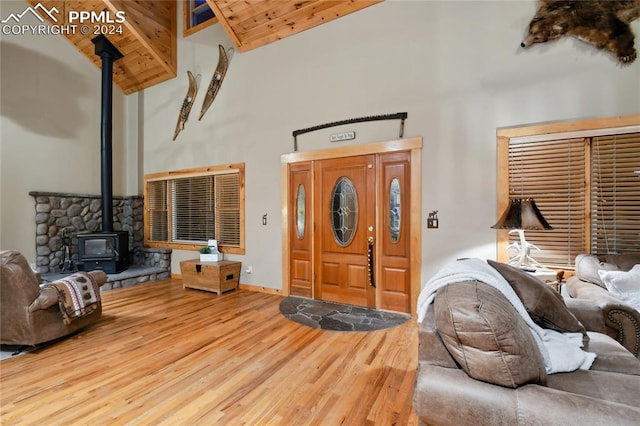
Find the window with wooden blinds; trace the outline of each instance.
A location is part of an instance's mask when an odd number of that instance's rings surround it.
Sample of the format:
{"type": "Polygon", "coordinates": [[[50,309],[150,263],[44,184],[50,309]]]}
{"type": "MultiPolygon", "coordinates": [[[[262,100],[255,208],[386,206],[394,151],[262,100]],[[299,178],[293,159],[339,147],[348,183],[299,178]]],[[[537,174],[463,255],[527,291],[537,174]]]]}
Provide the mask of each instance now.
{"type": "Polygon", "coordinates": [[[640,133],[595,137],[592,142],[591,191],[591,247],[593,253],[640,253],[640,175],[634,172],[640,169],[640,133]]]}
{"type": "Polygon", "coordinates": [[[145,244],[151,246],[190,249],[197,249],[206,245],[209,239],[216,239],[222,252],[244,254],[244,163],[154,174],[145,176],[145,244]]]}
{"type": "MultiPolygon", "coordinates": [[[[539,209],[554,230],[545,231],[526,231],[527,240],[538,247],[539,251],[533,250],[532,256],[547,267],[572,268],[576,255],[583,252],[600,254],[640,252],[640,173],[636,173],[640,168],[640,115],[624,116],[500,129],[497,133],[498,159],[498,215],[502,214],[511,198],[534,198],[539,209]]],[[[518,238],[502,230],[498,235],[498,259],[506,262],[508,246],[518,238]]]]}
{"type": "MultiPolygon", "coordinates": [[[[509,190],[510,198],[534,198],[538,207],[553,229],[541,231],[526,230],[526,239],[541,250],[532,253],[535,259],[547,267],[571,265],[577,254],[586,250],[585,235],[585,138],[572,139],[532,142],[509,142],[509,190]]],[[[511,234],[509,243],[518,241],[518,234],[511,234]]]]}

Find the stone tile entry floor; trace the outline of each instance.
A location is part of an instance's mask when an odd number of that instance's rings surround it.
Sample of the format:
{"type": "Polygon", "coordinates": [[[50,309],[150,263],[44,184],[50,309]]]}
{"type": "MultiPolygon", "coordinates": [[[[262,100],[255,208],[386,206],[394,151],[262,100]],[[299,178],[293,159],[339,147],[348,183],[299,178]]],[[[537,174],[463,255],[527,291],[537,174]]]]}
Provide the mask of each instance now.
{"type": "Polygon", "coordinates": [[[280,311],[286,318],[304,325],[325,330],[348,331],[367,331],[378,330],[392,327],[402,324],[411,319],[409,314],[384,311],[361,307],[298,297],[288,296],[280,304],[280,311]]]}

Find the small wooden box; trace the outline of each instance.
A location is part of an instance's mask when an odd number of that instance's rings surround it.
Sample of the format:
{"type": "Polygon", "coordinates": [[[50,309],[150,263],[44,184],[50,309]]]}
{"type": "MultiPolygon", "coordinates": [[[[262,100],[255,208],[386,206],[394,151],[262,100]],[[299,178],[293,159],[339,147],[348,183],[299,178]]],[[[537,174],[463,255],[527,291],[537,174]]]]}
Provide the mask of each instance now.
{"type": "Polygon", "coordinates": [[[198,259],[194,259],[180,262],[181,274],[182,274],[183,288],[191,288],[214,292],[219,295],[227,291],[238,289],[241,262],[231,261],[226,260],[215,262],[202,262],[198,259]]]}

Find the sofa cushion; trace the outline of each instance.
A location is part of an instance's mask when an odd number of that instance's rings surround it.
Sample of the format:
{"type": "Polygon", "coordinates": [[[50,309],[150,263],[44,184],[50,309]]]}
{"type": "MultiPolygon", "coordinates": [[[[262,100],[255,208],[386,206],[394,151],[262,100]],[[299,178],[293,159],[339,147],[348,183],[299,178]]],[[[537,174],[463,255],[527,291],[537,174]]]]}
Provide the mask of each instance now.
{"type": "MultiPolygon", "coordinates": [[[[554,374],[548,376],[548,387],[557,390],[580,396],[593,398],[593,403],[596,404],[600,401],[608,401],[617,404],[618,409],[623,410],[627,407],[638,409],[638,395],[640,387],[640,376],[628,374],[623,374],[605,371],[579,370],[570,373],[554,374]]],[[[586,424],[606,424],[612,425],[631,424],[637,424],[638,418],[637,416],[634,423],[619,418],[617,410],[611,412],[610,422],[605,423],[599,422],[590,422],[586,424]]],[[[559,399],[566,396],[559,394],[559,399]]],[[[576,424],[584,424],[586,423],[572,423],[576,424]]]]}
{"type": "Polygon", "coordinates": [[[488,260],[488,263],[506,279],[519,297],[533,321],[541,327],[563,332],[579,332],[586,335],[586,330],[567,307],[561,295],[550,286],[537,278],[521,270],[506,264],[488,260]]]}
{"type": "Polygon", "coordinates": [[[528,383],[546,383],[546,374],[543,360],[531,331],[515,309],[499,291],[483,282],[467,282],[449,284],[439,290],[434,301],[436,327],[448,351],[470,377],[486,382],[512,388],[528,383]]]}
{"type": "Polygon", "coordinates": [[[623,346],[611,337],[601,333],[589,331],[589,341],[584,349],[590,352],[596,353],[596,358],[590,370],[599,371],[605,371],[640,376],[640,359],[637,358],[623,346]]]}

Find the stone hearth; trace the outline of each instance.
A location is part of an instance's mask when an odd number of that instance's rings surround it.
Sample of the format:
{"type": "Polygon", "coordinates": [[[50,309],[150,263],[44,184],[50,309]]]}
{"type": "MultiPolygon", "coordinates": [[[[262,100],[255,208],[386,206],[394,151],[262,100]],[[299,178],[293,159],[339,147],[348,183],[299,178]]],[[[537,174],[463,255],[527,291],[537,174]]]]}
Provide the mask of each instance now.
{"type": "MultiPolygon", "coordinates": [[[[78,264],[77,234],[82,233],[99,232],[102,218],[101,195],[42,192],[29,192],[35,199],[36,244],[36,269],[47,282],[69,274],[69,271],[61,271],[65,256],[65,242],[70,244],[70,256],[74,266],[78,264]]],[[[106,290],[132,286],[136,284],[170,278],[171,274],[171,249],[144,247],[143,211],[144,207],[143,196],[130,196],[128,197],[113,197],[114,231],[128,231],[131,257],[128,262],[129,268],[117,274],[109,274],[107,283],[101,289],[106,290]]]]}
{"type": "MultiPolygon", "coordinates": [[[[117,274],[108,274],[107,282],[101,287],[102,292],[114,289],[130,287],[139,284],[161,280],[170,278],[171,272],[165,268],[147,266],[135,265],[122,272],[117,274]]],[[[45,273],[40,274],[43,282],[51,282],[69,275],[69,273],[45,273]]]]}
{"type": "MultiPolygon", "coordinates": [[[[78,259],[77,244],[77,234],[85,232],[96,232],[100,231],[102,212],[100,195],[45,192],[34,191],[28,194],[35,198],[36,246],[36,268],[39,273],[51,273],[60,272],[65,256],[63,238],[68,237],[71,243],[71,260],[77,263],[78,259]]],[[[127,231],[129,235],[129,248],[135,256],[138,249],[142,248],[144,244],[143,211],[144,207],[143,196],[130,196],[126,197],[114,197],[113,201],[114,231],[127,231]]]]}

